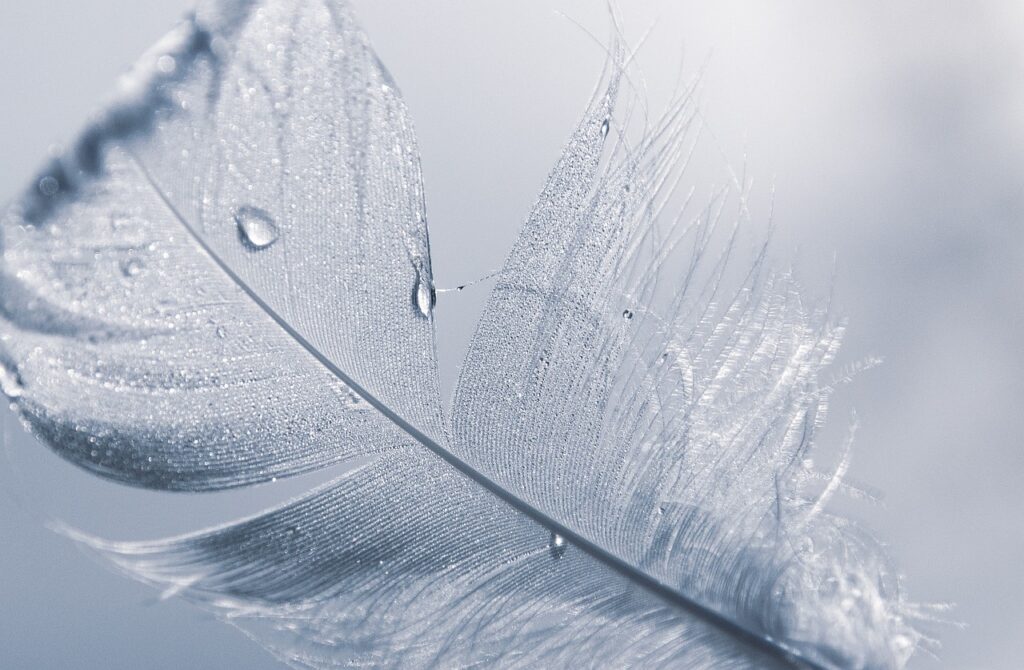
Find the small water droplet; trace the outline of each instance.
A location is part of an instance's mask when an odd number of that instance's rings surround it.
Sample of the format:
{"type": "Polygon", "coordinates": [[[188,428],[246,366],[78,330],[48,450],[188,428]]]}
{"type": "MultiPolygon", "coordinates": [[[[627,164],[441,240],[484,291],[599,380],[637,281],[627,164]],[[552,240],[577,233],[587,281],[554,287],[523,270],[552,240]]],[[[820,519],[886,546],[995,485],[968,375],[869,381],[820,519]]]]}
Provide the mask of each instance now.
{"type": "Polygon", "coordinates": [[[355,408],[369,408],[369,406],[363,398],[354,391],[350,389],[347,394],[346,401],[349,406],[355,408]]]}
{"type": "Polygon", "coordinates": [[[272,216],[264,210],[256,207],[245,206],[237,208],[234,216],[241,241],[249,248],[255,250],[262,250],[274,244],[278,240],[279,232],[272,216]]]}
{"type": "Polygon", "coordinates": [[[176,70],[177,64],[175,58],[167,53],[158,58],[157,63],[157,67],[163,74],[171,74],[176,70]]]}
{"type": "Polygon", "coordinates": [[[121,263],[120,267],[122,274],[126,277],[133,277],[139,275],[143,268],[143,263],[139,259],[133,258],[129,258],[121,263]]]}
{"type": "Polygon", "coordinates": [[[216,326],[215,333],[218,338],[223,339],[226,337],[226,329],[222,326],[216,326]]]}
{"type": "Polygon", "coordinates": [[[568,545],[564,537],[556,533],[552,532],[549,544],[550,553],[554,559],[560,559],[565,553],[568,547],[568,545]]]}
{"type": "Polygon", "coordinates": [[[0,390],[10,399],[15,399],[21,397],[24,392],[24,385],[16,367],[5,362],[0,362],[0,390]]]}
{"type": "Polygon", "coordinates": [[[55,196],[60,189],[59,181],[53,176],[48,175],[41,178],[38,183],[38,189],[43,196],[50,197],[55,196]]]}
{"type": "Polygon", "coordinates": [[[631,310],[627,309],[622,312],[622,315],[623,319],[627,320],[631,320],[633,318],[634,314],[631,310]]]}
{"type": "Polygon", "coordinates": [[[130,225],[131,219],[129,214],[121,212],[116,212],[110,215],[109,221],[111,228],[114,232],[118,232],[130,225]]]}
{"type": "Polygon", "coordinates": [[[603,121],[601,125],[600,130],[603,139],[608,136],[610,129],[610,120],[606,118],[603,121]]]}

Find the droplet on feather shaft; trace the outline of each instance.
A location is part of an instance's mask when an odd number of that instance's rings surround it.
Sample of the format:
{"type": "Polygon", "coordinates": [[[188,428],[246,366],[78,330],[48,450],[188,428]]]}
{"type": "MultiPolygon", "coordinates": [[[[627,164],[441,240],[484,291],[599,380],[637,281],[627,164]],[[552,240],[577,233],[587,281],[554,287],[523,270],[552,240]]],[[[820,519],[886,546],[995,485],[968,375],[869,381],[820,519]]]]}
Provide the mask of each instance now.
{"type": "Polygon", "coordinates": [[[279,231],[273,217],[266,211],[256,207],[245,206],[237,208],[234,216],[239,236],[244,245],[253,250],[261,250],[267,248],[276,242],[279,236],[279,231]]]}
{"type": "Polygon", "coordinates": [[[415,266],[416,272],[416,277],[413,288],[412,295],[412,302],[422,316],[429,319],[436,302],[436,292],[428,272],[424,268],[422,262],[417,262],[415,266]]]}

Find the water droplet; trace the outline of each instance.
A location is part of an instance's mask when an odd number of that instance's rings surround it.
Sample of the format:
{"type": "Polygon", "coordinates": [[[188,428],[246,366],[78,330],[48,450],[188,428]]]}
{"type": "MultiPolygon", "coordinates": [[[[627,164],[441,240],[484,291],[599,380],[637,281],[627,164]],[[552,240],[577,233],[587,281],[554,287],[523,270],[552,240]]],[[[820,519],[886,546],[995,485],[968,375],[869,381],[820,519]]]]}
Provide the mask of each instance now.
{"type": "Polygon", "coordinates": [[[129,258],[121,263],[120,267],[122,274],[126,277],[134,277],[141,273],[144,264],[139,259],[133,258],[129,258]]]}
{"type": "Polygon", "coordinates": [[[564,537],[556,533],[552,532],[549,544],[550,553],[554,559],[560,559],[565,553],[568,547],[568,545],[564,537]]]}
{"type": "Polygon", "coordinates": [[[428,274],[423,268],[422,263],[416,263],[416,278],[412,294],[412,300],[414,305],[423,317],[429,318],[432,311],[436,303],[436,292],[428,274]]]}
{"type": "Polygon", "coordinates": [[[0,390],[10,399],[15,399],[22,396],[24,391],[24,385],[16,367],[5,362],[0,362],[0,390]]]}
{"type": "Polygon", "coordinates": [[[43,196],[50,197],[55,196],[60,189],[59,181],[53,176],[48,175],[41,178],[38,183],[38,189],[43,196]]]}
{"type": "Polygon", "coordinates": [[[633,318],[634,314],[631,310],[627,309],[622,312],[622,315],[623,319],[627,320],[631,320],[633,318]]]}
{"type": "Polygon", "coordinates": [[[345,398],[348,405],[353,408],[368,408],[370,407],[363,398],[354,391],[349,389],[345,398]]]}
{"type": "Polygon", "coordinates": [[[222,326],[216,326],[215,333],[218,338],[223,339],[226,337],[226,329],[222,326]]]}
{"type": "Polygon", "coordinates": [[[116,212],[110,215],[109,221],[111,228],[114,232],[120,231],[127,227],[131,222],[130,215],[122,212],[116,212]]]}
{"type": "Polygon", "coordinates": [[[248,248],[255,250],[262,250],[274,244],[278,240],[279,232],[271,214],[262,209],[249,206],[245,206],[237,208],[234,215],[240,239],[248,248]]]}
{"type": "Polygon", "coordinates": [[[601,125],[600,130],[603,139],[608,136],[610,129],[610,120],[606,118],[603,121],[601,125]]]}
{"type": "Polygon", "coordinates": [[[171,74],[176,70],[177,64],[175,58],[167,53],[158,58],[157,63],[157,67],[163,74],[171,74]]]}

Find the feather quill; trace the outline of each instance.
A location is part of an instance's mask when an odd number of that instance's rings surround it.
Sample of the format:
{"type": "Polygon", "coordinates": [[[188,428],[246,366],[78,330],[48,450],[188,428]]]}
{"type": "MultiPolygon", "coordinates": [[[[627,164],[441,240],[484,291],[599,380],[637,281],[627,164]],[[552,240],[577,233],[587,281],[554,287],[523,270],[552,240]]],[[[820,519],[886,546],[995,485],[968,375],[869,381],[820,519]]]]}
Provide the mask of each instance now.
{"type": "Polygon", "coordinates": [[[149,542],[111,542],[66,530],[134,577],[213,609],[295,667],[559,667],[902,667],[921,638],[908,622],[913,614],[875,541],[823,509],[841,474],[814,496],[807,460],[830,393],[817,376],[836,354],[842,328],[803,304],[790,277],[767,270],[762,255],[737,274],[732,237],[716,254],[711,241],[724,216],[720,199],[693,218],[665,214],[679,184],[695,126],[695,108],[685,92],[634,146],[627,141],[631,112],[616,114],[626,56],[615,43],[601,84],[553,170],[498,280],[468,353],[447,420],[438,389],[429,244],[415,136],[398,89],[343,0],[218,1],[201,4],[194,16],[142,58],[120,96],[68,153],[50,165],[3,220],[0,382],[26,424],[63,457],[114,481],[156,489],[204,491],[243,486],[346,462],[346,472],[331,483],[261,515],[184,536],[149,542]]]}

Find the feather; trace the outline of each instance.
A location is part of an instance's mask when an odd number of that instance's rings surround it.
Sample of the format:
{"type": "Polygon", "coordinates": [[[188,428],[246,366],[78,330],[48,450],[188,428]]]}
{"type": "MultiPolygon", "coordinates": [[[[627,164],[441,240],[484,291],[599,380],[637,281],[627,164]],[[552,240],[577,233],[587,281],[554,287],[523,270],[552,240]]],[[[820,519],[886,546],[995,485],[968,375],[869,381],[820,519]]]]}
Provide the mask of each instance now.
{"type": "Polygon", "coordinates": [[[694,136],[696,110],[687,91],[633,144],[627,141],[635,100],[617,114],[627,57],[616,40],[601,84],[557,163],[501,273],[469,350],[448,416],[440,399],[434,339],[433,285],[418,154],[412,126],[397,87],[342,0],[219,1],[204,3],[189,20],[142,58],[117,100],[85,130],[72,150],[48,166],[3,220],[0,382],[26,424],[63,458],[120,483],[165,490],[206,491],[248,485],[344,462],[344,474],[308,494],[252,518],[162,541],[114,542],[63,529],[133,577],[211,608],[293,666],[469,667],[901,667],[921,640],[909,622],[914,615],[876,542],[824,508],[841,482],[841,466],[816,495],[807,461],[831,391],[817,376],[834,358],[843,331],[823,311],[805,307],[790,276],[767,269],[763,253],[742,269],[731,232],[715,252],[725,196],[690,219],[671,208],[694,136]]]}

